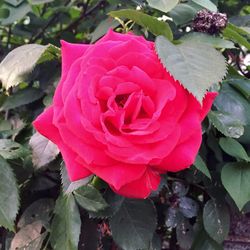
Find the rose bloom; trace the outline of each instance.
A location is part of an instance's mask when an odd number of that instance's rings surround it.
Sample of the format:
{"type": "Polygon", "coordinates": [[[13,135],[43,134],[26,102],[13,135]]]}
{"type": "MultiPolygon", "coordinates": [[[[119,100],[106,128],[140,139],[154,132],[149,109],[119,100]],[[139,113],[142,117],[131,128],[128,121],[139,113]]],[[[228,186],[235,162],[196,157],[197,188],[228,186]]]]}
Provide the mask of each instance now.
{"type": "Polygon", "coordinates": [[[119,34],[110,30],[104,37],[93,45],[62,43],[62,75],[54,96],[52,105],[43,112],[34,122],[34,126],[39,132],[57,145],[61,151],[71,181],[75,181],[94,174],[108,183],[115,192],[126,197],[141,198],[146,198],[152,191],[157,189],[161,179],[160,175],[169,171],[174,172],[188,168],[194,161],[198,152],[202,139],[201,123],[209,110],[217,93],[207,92],[202,105],[169,74],[158,59],[153,43],[133,34],[119,34]]]}

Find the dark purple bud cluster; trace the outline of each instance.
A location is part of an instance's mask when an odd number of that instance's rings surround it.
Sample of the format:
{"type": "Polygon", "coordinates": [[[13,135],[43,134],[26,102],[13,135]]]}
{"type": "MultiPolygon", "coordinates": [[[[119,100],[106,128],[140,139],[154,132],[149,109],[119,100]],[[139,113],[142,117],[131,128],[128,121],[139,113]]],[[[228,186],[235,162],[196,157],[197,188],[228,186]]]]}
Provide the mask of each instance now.
{"type": "Polygon", "coordinates": [[[212,12],[208,10],[203,10],[199,11],[193,21],[193,28],[195,31],[207,33],[211,34],[215,34],[219,32],[226,27],[228,21],[227,16],[226,14],[216,12],[212,12]]]}

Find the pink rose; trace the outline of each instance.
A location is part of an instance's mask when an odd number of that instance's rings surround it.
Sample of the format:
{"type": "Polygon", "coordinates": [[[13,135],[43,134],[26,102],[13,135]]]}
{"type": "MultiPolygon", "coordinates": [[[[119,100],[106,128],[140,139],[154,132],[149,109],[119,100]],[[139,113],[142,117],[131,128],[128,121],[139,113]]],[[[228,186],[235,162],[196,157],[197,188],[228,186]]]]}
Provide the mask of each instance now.
{"type": "Polygon", "coordinates": [[[93,45],[73,44],[62,42],[62,77],[54,95],[53,104],[40,115],[34,122],[35,128],[59,147],[66,165],[70,180],[74,181],[95,174],[108,183],[113,190],[123,196],[138,198],[146,198],[152,190],[156,190],[160,181],[160,174],[170,171],[175,172],[189,167],[194,161],[202,141],[201,122],[208,112],[217,93],[208,92],[204,99],[203,106],[176,81],[164,68],[157,57],[154,47],[154,43],[146,40],[141,36],[130,34],[121,34],[109,31],[102,39],[93,45]]]}

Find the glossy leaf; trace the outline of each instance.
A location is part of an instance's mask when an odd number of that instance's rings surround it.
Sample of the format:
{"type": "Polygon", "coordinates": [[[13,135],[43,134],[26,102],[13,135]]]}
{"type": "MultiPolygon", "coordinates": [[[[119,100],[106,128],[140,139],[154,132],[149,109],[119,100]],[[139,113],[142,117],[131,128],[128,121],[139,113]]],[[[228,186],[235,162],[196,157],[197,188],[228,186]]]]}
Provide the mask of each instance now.
{"type": "Polygon", "coordinates": [[[179,0],[147,0],[148,3],[150,7],[151,7],[166,13],[173,9],[177,4],[178,4],[179,0]]]}
{"type": "Polygon", "coordinates": [[[193,2],[213,12],[217,12],[217,8],[216,6],[212,1],[208,0],[192,0],[193,2]]]}
{"type": "Polygon", "coordinates": [[[197,155],[196,159],[194,163],[194,166],[205,175],[210,179],[211,179],[211,175],[205,163],[201,157],[200,155],[197,155]]]}

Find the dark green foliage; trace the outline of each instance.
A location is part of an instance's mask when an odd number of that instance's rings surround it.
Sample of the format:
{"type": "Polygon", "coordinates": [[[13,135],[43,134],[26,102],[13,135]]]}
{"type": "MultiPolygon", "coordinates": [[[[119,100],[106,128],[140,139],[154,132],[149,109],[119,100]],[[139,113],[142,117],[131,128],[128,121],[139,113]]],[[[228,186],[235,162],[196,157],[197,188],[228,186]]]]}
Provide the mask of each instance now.
{"type": "Polygon", "coordinates": [[[250,48],[250,9],[247,1],[227,0],[189,0],[185,1],[169,0],[127,0],[0,0],[0,78],[1,82],[0,97],[0,248],[4,250],[14,249],[45,250],[93,250],[97,249],[112,250],[160,250],[167,246],[172,250],[223,250],[223,242],[228,237],[231,212],[238,213],[247,209],[250,199],[250,68],[246,63],[246,57],[250,48]],[[110,27],[121,33],[131,31],[139,35],[144,35],[148,40],[156,41],[156,51],[163,64],[177,80],[201,102],[207,89],[220,92],[208,116],[203,123],[203,141],[194,165],[183,171],[162,176],[162,182],[158,190],[152,193],[148,199],[142,200],[127,199],[113,192],[102,180],[94,176],[70,183],[64,164],[57,148],[43,137],[38,137],[32,126],[32,121],[52,102],[52,97],[60,77],[61,59],[60,40],[78,43],[93,43],[103,36],[110,27]],[[218,11],[228,14],[229,22],[226,28],[216,35],[194,32],[192,22],[197,12],[205,8],[211,11],[218,11]]]}

